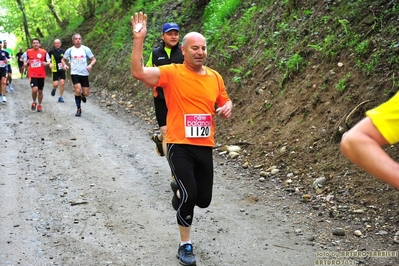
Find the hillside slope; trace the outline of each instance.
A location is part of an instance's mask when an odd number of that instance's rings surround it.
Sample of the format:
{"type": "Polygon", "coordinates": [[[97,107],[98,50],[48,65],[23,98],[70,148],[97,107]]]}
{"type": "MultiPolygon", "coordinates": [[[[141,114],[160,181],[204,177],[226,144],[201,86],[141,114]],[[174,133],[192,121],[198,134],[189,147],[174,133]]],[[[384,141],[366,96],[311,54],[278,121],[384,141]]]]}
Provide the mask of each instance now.
{"type": "MultiPolygon", "coordinates": [[[[397,92],[399,84],[396,71],[399,62],[396,24],[399,14],[399,5],[393,1],[291,1],[257,1],[241,4],[232,16],[227,18],[217,37],[210,38],[208,64],[221,73],[234,104],[234,116],[228,121],[218,120],[217,142],[221,145],[239,145],[243,150],[237,159],[225,160],[245,173],[251,197],[261,201],[268,185],[293,193],[296,200],[301,201],[304,195],[310,195],[309,208],[318,206],[333,219],[346,219],[350,221],[367,217],[367,221],[377,219],[378,223],[373,230],[377,233],[382,227],[390,233],[390,239],[395,234],[398,209],[398,194],[396,190],[366,174],[353,165],[340,153],[339,142],[343,133],[363,117],[365,111],[388,99],[397,92]],[[266,178],[267,185],[259,181],[260,173],[275,165],[280,173],[266,178]],[[328,180],[323,187],[315,190],[312,185],[318,177],[324,177],[328,180]],[[353,216],[352,210],[365,209],[364,213],[353,216]],[[250,165],[245,169],[240,166],[246,162],[250,165]],[[321,199],[329,199],[321,205],[321,199]],[[351,207],[341,210],[342,205],[351,207]]],[[[156,126],[151,91],[130,77],[130,66],[131,40],[121,45],[119,50],[108,50],[112,41],[112,33],[102,42],[98,42],[98,38],[84,38],[95,35],[91,31],[95,25],[120,16],[116,14],[104,14],[100,20],[86,22],[81,29],[85,42],[99,55],[99,62],[92,76],[94,87],[108,95],[105,99],[113,109],[126,110],[128,102],[134,106],[127,111],[156,126]]],[[[157,18],[155,25],[150,24],[151,34],[157,35],[161,24],[179,14],[182,34],[192,30],[204,31],[201,20],[203,8],[195,12],[182,2],[173,2],[163,13],[155,12],[148,15],[150,19],[157,18]]],[[[130,33],[128,20],[124,19],[118,24],[130,33]]],[[[387,147],[387,151],[397,158],[397,147],[387,147]]],[[[69,37],[64,37],[66,46],[69,37]]],[[[156,42],[149,44],[155,46],[156,42]]]]}

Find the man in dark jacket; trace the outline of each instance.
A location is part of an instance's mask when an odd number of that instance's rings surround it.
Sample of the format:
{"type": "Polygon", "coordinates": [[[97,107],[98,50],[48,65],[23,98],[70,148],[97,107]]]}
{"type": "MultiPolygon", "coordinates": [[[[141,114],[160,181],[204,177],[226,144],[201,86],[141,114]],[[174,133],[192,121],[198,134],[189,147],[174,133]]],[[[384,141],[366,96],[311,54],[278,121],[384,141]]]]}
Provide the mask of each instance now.
{"type": "MultiPolygon", "coordinates": [[[[147,66],[157,66],[166,65],[174,63],[182,64],[184,60],[179,42],[179,37],[180,29],[176,23],[165,23],[162,28],[162,42],[160,46],[156,48],[151,52],[150,57],[147,63],[147,66]]],[[[167,126],[166,125],[166,118],[168,110],[166,104],[162,87],[154,87],[154,102],[155,112],[157,120],[160,130],[160,134],[152,136],[152,140],[156,143],[156,149],[157,153],[161,156],[166,156],[166,144],[165,139],[167,126]]]]}

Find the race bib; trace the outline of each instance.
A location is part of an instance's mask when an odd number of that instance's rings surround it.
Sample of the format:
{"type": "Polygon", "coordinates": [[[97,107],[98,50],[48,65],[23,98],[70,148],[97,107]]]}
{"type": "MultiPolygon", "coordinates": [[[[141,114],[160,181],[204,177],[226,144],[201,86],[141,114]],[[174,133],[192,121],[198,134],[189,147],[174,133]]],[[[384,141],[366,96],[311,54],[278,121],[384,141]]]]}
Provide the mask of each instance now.
{"type": "Polygon", "coordinates": [[[3,68],[6,66],[6,61],[0,61],[0,67],[3,68]]]}
{"type": "Polygon", "coordinates": [[[72,59],[72,63],[76,64],[80,64],[88,62],[87,61],[87,59],[85,55],[82,55],[78,56],[74,56],[72,59]]]}
{"type": "Polygon", "coordinates": [[[33,59],[35,60],[31,60],[30,64],[31,68],[36,68],[41,67],[42,64],[40,60],[33,59]]]}
{"type": "Polygon", "coordinates": [[[187,138],[205,138],[210,137],[211,133],[212,123],[212,118],[210,114],[187,114],[184,116],[185,130],[185,134],[187,138]]]}
{"type": "Polygon", "coordinates": [[[61,70],[63,69],[63,64],[62,63],[58,63],[58,69],[61,70]]]}

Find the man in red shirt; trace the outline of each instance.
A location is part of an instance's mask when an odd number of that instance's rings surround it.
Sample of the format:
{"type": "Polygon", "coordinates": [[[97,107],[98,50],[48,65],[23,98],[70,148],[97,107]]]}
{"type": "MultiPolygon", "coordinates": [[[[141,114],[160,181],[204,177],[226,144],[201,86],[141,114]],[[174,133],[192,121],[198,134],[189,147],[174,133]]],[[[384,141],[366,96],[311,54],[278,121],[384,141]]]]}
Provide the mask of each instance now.
{"type": "Polygon", "coordinates": [[[30,79],[30,83],[32,90],[32,98],[33,102],[30,109],[40,112],[42,111],[43,89],[46,76],[45,66],[50,66],[52,69],[50,58],[48,54],[44,49],[40,48],[40,39],[34,38],[31,43],[33,48],[28,49],[26,58],[24,62],[24,66],[26,67],[28,66],[28,75],[30,79]],[[29,67],[28,65],[29,61],[29,67]]]}

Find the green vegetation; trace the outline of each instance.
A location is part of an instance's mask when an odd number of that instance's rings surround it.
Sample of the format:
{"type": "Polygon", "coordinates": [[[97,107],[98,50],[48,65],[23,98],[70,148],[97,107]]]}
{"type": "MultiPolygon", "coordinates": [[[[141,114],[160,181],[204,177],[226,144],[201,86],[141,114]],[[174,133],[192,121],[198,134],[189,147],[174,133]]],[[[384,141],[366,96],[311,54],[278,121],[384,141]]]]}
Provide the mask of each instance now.
{"type": "Polygon", "coordinates": [[[214,0],[209,2],[205,9],[202,20],[203,20],[203,24],[205,29],[205,36],[209,36],[209,41],[217,40],[221,37],[220,30],[229,18],[233,16],[236,10],[241,3],[241,0],[214,0]]]}
{"type": "Polygon", "coordinates": [[[265,102],[264,106],[264,110],[266,111],[270,109],[271,109],[271,108],[273,105],[274,104],[265,102]]]}
{"type": "MultiPolygon", "coordinates": [[[[130,68],[131,29],[130,18],[134,13],[142,10],[148,14],[147,35],[144,50],[145,61],[152,49],[160,40],[160,31],[163,23],[170,20],[179,23],[184,34],[192,30],[202,32],[208,41],[209,61],[220,71],[233,74],[230,81],[239,87],[245,89],[247,84],[258,70],[262,69],[266,72],[273,72],[280,91],[274,94],[286,97],[287,86],[294,78],[307,70],[311,66],[322,62],[334,66],[338,60],[351,60],[359,72],[367,76],[383,75],[392,75],[399,68],[399,61],[396,19],[399,15],[399,4],[394,1],[387,2],[358,0],[347,2],[339,1],[322,12],[314,7],[320,2],[313,0],[294,4],[290,1],[254,0],[256,1],[228,0],[193,1],[185,0],[172,1],[168,0],[147,1],[138,0],[94,1],[72,0],[68,2],[58,2],[51,0],[24,0],[21,7],[14,0],[2,0],[0,23],[0,31],[12,31],[18,38],[18,46],[26,46],[29,38],[41,35],[43,47],[49,47],[55,37],[70,41],[71,34],[84,31],[83,39],[85,44],[96,47],[95,55],[105,70],[128,72],[130,68]],[[284,9],[283,16],[277,15],[276,10],[284,9]],[[193,18],[202,22],[193,24],[193,18]],[[379,10],[369,9],[376,6],[380,6],[379,10]],[[27,28],[22,26],[25,20],[27,28]]],[[[345,93],[350,74],[338,73],[335,77],[329,77],[339,93],[345,93]]],[[[328,91],[327,78],[318,82],[321,91],[328,91]]],[[[102,81],[109,84],[114,77],[107,72],[102,81]]],[[[393,88],[398,88],[398,82],[393,78],[393,88]]]]}
{"type": "Polygon", "coordinates": [[[230,71],[236,74],[232,79],[234,83],[239,83],[244,79],[248,77],[252,72],[252,70],[248,70],[245,72],[244,73],[245,69],[242,67],[238,68],[240,69],[232,68],[231,67],[230,71]]]}
{"type": "Polygon", "coordinates": [[[347,85],[348,79],[350,78],[351,74],[349,73],[347,74],[342,78],[341,78],[335,86],[338,91],[342,93],[345,89],[347,85]]]}
{"type": "Polygon", "coordinates": [[[280,65],[279,68],[281,69],[285,69],[290,72],[296,71],[299,70],[303,63],[303,58],[298,54],[294,54],[287,60],[283,59],[280,61],[280,65]]]}

